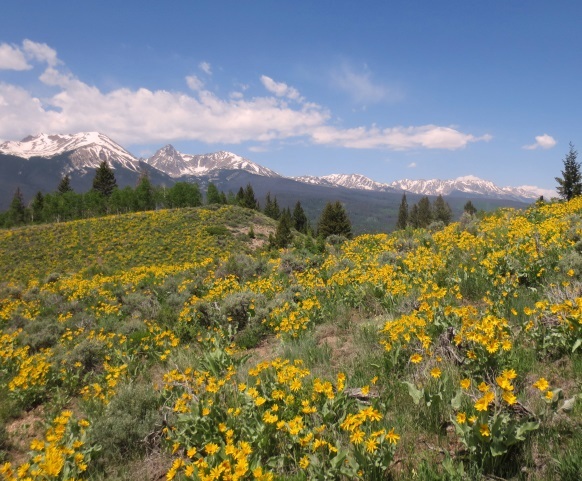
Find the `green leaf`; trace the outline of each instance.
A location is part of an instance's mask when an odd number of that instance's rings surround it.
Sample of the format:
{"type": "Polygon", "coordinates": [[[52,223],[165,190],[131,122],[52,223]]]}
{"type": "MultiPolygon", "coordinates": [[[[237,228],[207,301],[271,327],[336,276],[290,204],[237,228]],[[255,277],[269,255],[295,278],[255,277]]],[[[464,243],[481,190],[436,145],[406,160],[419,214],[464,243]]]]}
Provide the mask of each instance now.
{"type": "Polygon", "coordinates": [[[409,395],[413,398],[414,404],[417,405],[419,404],[424,395],[424,389],[419,390],[411,383],[407,382],[403,382],[408,388],[409,395]]]}
{"type": "Polygon", "coordinates": [[[563,404],[560,408],[560,410],[568,413],[571,412],[575,404],[576,400],[576,396],[572,397],[572,398],[565,400],[563,404]]]}
{"type": "Polygon", "coordinates": [[[507,447],[503,442],[499,441],[494,441],[491,445],[490,451],[491,450],[492,457],[500,456],[506,453],[507,451],[507,447]]]}
{"type": "Polygon", "coordinates": [[[572,353],[573,353],[577,350],[580,345],[582,345],[582,338],[578,338],[574,344],[572,349],[572,353]]]}
{"type": "Polygon", "coordinates": [[[461,402],[463,394],[461,390],[459,390],[456,395],[452,398],[451,403],[452,408],[456,410],[459,410],[461,407],[461,402]]]}
{"type": "Polygon", "coordinates": [[[520,440],[525,440],[525,436],[528,432],[533,431],[539,429],[539,423],[535,422],[526,422],[517,428],[515,437],[520,440]]]}
{"type": "Polygon", "coordinates": [[[348,451],[344,449],[340,449],[336,455],[332,458],[331,463],[331,467],[334,469],[340,469],[343,464],[348,454],[348,451]]]}

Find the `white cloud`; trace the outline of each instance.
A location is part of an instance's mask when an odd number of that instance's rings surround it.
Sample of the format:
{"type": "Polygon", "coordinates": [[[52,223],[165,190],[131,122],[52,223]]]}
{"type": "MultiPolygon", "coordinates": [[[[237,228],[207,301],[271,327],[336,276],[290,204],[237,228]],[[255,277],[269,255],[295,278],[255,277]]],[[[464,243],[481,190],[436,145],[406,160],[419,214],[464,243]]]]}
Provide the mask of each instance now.
{"type": "Polygon", "coordinates": [[[267,152],[269,151],[268,147],[264,146],[252,146],[248,148],[249,151],[259,153],[267,152]]]}
{"type": "Polygon", "coordinates": [[[363,104],[378,103],[384,101],[395,101],[400,100],[403,96],[401,92],[383,85],[373,82],[371,72],[366,68],[362,71],[356,71],[351,65],[344,63],[339,69],[332,73],[332,84],[335,88],[348,94],[355,103],[363,104]]]}
{"type": "Polygon", "coordinates": [[[204,61],[197,66],[202,70],[202,71],[208,75],[212,75],[212,70],[211,66],[208,62],[204,61]]]}
{"type": "Polygon", "coordinates": [[[0,70],[15,70],[19,71],[32,69],[32,65],[29,65],[24,54],[18,47],[10,45],[6,43],[2,43],[0,46],[0,70]]]}
{"type": "Polygon", "coordinates": [[[375,126],[370,128],[362,127],[347,129],[338,129],[334,127],[324,126],[316,130],[313,135],[314,142],[321,144],[332,144],[352,148],[370,149],[377,148],[386,148],[394,150],[403,150],[420,148],[433,149],[443,149],[454,150],[466,147],[468,143],[479,141],[489,141],[492,136],[486,135],[479,137],[463,133],[453,128],[433,125],[424,126],[396,127],[381,129],[375,126]]]}
{"type": "Polygon", "coordinates": [[[299,93],[295,88],[291,87],[286,84],[282,82],[277,82],[268,76],[262,75],[261,77],[261,81],[265,88],[270,92],[274,94],[279,97],[285,97],[294,100],[302,100],[299,93]]]}
{"type": "Polygon", "coordinates": [[[260,79],[271,95],[249,98],[242,92],[233,92],[223,98],[203,88],[203,82],[195,75],[186,76],[186,82],[193,92],[170,92],[161,90],[118,88],[107,92],[85,83],[64,69],[54,50],[44,44],[25,40],[22,51],[29,60],[43,63],[47,66],[39,78],[45,84],[56,88],[56,94],[39,99],[35,93],[18,86],[0,82],[0,139],[15,139],[38,133],[73,133],[83,131],[101,131],[119,142],[134,144],[183,140],[195,140],[203,142],[235,144],[248,141],[262,143],[288,139],[303,139],[316,144],[363,149],[456,149],[465,147],[468,143],[489,139],[488,136],[476,137],[453,128],[433,125],[384,128],[373,126],[341,129],[330,125],[331,115],[327,109],[315,103],[305,101],[296,89],[264,75],[260,79]],[[291,107],[288,103],[288,99],[298,100],[291,107]]]}
{"type": "Polygon", "coordinates": [[[56,51],[45,44],[34,42],[25,38],[22,44],[22,48],[4,43],[0,44],[0,70],[15,70],[20,71],[25,70],[29,70],[33,67],[27,60],[34,61],[41,63],[45,63],[50,67],[54,67],[60,63],[56,51]]]}
{"type": "Polygon", "coordinates": [[[408,167],[409,168],[416,168],[417,166],[418,165],[414,162],[413,162],[409,164],[408,167]]]}
{"type": "Polygon", "coordinates": [[[549,149],[554,147],[557,143],[553,137],[549,135],[544,133],[544,134],[535,137],[535,143],[528,145],[523,146],[523,149],[530,150],[534,150],[539,148],[544,149],[549,149]]]}
{"type": "Polygon", "coordinates": [[[194,91],[198,91],[203,89],[204,85],[204,83],[195,75],[191,75],[186,77],[186,81],[189,88],[194,91]]]}
{"type": "Polygon", "coordinates": [[[57,56],[57,52],[46,44],[34,42],[30,40],[26,39],[23,42],[23,50],[29,59],[35,60],[42,63],[46,63],[48,66],[53,67],[61,63],[57,56]]]}

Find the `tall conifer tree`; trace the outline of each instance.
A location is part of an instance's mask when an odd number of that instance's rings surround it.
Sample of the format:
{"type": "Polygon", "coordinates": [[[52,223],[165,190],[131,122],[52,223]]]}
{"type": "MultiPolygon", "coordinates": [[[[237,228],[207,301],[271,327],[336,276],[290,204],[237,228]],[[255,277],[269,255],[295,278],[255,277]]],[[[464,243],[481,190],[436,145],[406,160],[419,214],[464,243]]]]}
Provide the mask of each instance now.
{"type": "Polygon", "coordinates": [[[92,188],[103,196],[108,197],[112,194],[113,190],[117,188],[117,184],[113,170],[109,167],[108,163],[104,159],[96,170],[95,176],[93,180],[93,184],[92,188]]]}
{"type": "Polygon", "coordinates": [[[405,229],[408,224],[408,205],[405,192],[404,193],[400,204],[397,222],[396,227],[398,229],[405,229]]]}
{"type": "Polygon", "coordinates": [[[567,201],[568,201],[575,197],[582,195],[582,176],[580,164],[577,160],[577,152],[574,148],[574,145],[570,142],[570,149],[563,162],[564,166],[561,178],[557,177],[555,179],[558,183],[557,191],[560,196],[567,201]]]}

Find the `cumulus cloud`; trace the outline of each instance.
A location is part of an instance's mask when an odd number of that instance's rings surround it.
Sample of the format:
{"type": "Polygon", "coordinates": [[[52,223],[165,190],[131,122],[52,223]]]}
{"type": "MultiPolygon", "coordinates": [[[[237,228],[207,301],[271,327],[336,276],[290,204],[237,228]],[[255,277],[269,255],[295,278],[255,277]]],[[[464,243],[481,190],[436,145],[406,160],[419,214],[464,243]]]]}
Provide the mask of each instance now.
{"type": "Polygon", "coordinates": [[[345,62],[340,68],[332,73],[332,84],[335,88],[348,94],[354,102],[362,104],[378,103],[384,101],[394,101],[402,98],[402,93],[396,89],[392,89],[386,86],[373,82],[371,72],[366,68],[362,71],[358,71],[345,62]]]}
{"type": "Polygon", "coordinates": [[[539,148],[544,149],[549,149],[554,147],[557,143],[553,137],[549,135],[544,133],[544,134],[535,137],[535,143],[528,145],[523,146],[523,149],[530,150],[534,150],[539,148]]]}
{"type": "Polygon", "coordinates": [[[394,150],[404,150],[417,148],[454,150],[466,147],[471,142],[491,140],[491,136],[487,135],[479,137],[463,133],[451,127],[445,127],[433,125],[422,126],[396,127],[381,129],[375,126],[370,128],[360,127],[349,129],[338,129],[334,127],[323,126],[315,131],[312,136],[315,143],[340,145],[344,147],[365,149],[380,148],[386,148],[394,150]]]}
{"type": "Polygon", "coordinates": [[[270,92],[274,94],[278,97],[285,97],[294,100],[302,100],[298,91],[294,88],[289,86],[285,83],[281,82],[276,82],[271,78],[265,75],[261,75],[261,81],[265,88],[270,92]]]}
{"type": "Polygon", "coordinates": [[[32,69],[32,65],[29,64],[23,51],[19,48],[15,46],[4,43],[0,45],[0,70],[14,70],[19,71],[32,69]]]}
{"type": "Polygon", "coordinates": [[[46,44],[40,43],[25,39],[21,47],[4,43],[0,44],[0,70],[15,70],[19,71],[32,69],[33,65],[28,61],[33,61],[45,64],[49,67],[54,67],[60,63],[57,56],[57,52],[46,44]]]}
{"type": "Polygon", "coordinates": [[[43,83],[55,88],[57,92],[41,99],[34,92],[15,85],[0,82],[0,139],[16,139],[41,132],[50,133],[72,133],[82,131],[101,131],[119,142],[133,144],[182,140],[195,140],[203,142],[235,144],[250,141],[262,144],[285,139],[302,139],[316,144],[361,149],[460,149],[472,142],[488,140],[488,136],[477,137],[454,128],[433,125],[381,128],[376,126],[351,128],[341,128],[331,125],[332,115],[327,109],[315,103],[305,101],[296,89],[265,75],[259,78],[270,95],[249,98],[241,90],[222,97],[204,89],[204,84],[197,75],[186,76],[185,80],[191,92],[171,92],[160,90],[119,88],[108,91],[87,84],[66,70],[53,49],[44,44],[24,41],[22,48],[0,45],[8,59],[15,49],[23,54],[25,61],[45,65],[39,78],[43,83]],[[288,99],[297,100],[290,107],[288,99]]]}
{"type": "Polygon", "coordinates": [[[212,71],[211,66],[208,62],[204,61],[197,66],[202,70],[202,71],[208,75],[212,75],[212,71]]]}
{"type": "Polygon", "coordinates": [[[57,52],[46,44],[34,42],[30,40],[26,39],[23,41],[23,45],[22,49],[28,58],[35,60],[42,63],[47,63],[48,67],[53,67],[61,63],[57,56],[57,52]]]}
{"type": "Polygon", "coordinates": [[[191,75],[186,77],[186,81],[189,88],[194,91],[198,91],[203,89],[204,85],[204,83],[195,75],[191,75]]]}

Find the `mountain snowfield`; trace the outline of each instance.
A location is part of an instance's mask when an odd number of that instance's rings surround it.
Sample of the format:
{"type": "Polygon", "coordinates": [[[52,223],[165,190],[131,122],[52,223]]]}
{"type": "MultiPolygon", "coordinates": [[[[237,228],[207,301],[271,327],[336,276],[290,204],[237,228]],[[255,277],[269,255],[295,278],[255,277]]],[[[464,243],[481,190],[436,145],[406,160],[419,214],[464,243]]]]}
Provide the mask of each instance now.
{"type": "Polygon", "coordinates": [[[221,151],[214,153],[195,155],[179,153],[172,145],[167,145],[157,151],[153,156],[145,160],[146,163],[166,173],[171,177],[176,178],[187,176],[194,176],[206,174],[214,170],[228,169],[239,170],[245,170],[252,173],[268,177],[281,177],[277,173],[231,152],[221,151]]]}
{"type": "MultiPolygon", "coordinates": [[[[0,144],[0,153],[28,159],[35,157],[43,157],[50,158],[70,151],[71,164],[63,175],[75,170],[84,171],[95,168],[104,160],[108,161],[112,168],[123,168],[138,173],[143,162],[175,179],[197,177],[221,170],[242,170],[265,177],[283,177],[272,170],[262,166],[231,152],[221,151],[213,153],[192,155],[179,152],[171,145],[167,145],[158,150],[154,155],[146,159],[138,159],[118,144],[103,134],[96,132],[86,132],[77,134],[59,135],[42,134],[28,137],[20,141],[10,141],[0,144]]],[[[529,202],[542,196],[549,198],[557,196],[555,191],[526,185],[517,187],[499,187],[489,181],[470,175],[448,180],[433,179],[427,180],[398,180],[388,184],[377,182],[360,174],[332,174],[320,177],[312,176],[291,177],[292,180],[314,185],[383,192],[406,192],[422,195],[442,195],[463,194],[529,202]]]]}
{"type": "Polygon", "coordinates": [[[120,165],[127,169],[134,171],[140,171],[138,159],[108,137],[97,132],[86,132],[69,135],[53,135],[41,134],[37,136],[30,136],[20,141],[10,141],[0,144],[0,153],[12,155],[28,159],[32,157],[52,157],[67,152],[73,152],[71,159],[73,163],[72,168],[76,170],[92,169],[98,167],[102,160],[108,161],[114,168],[120,165]]]}

